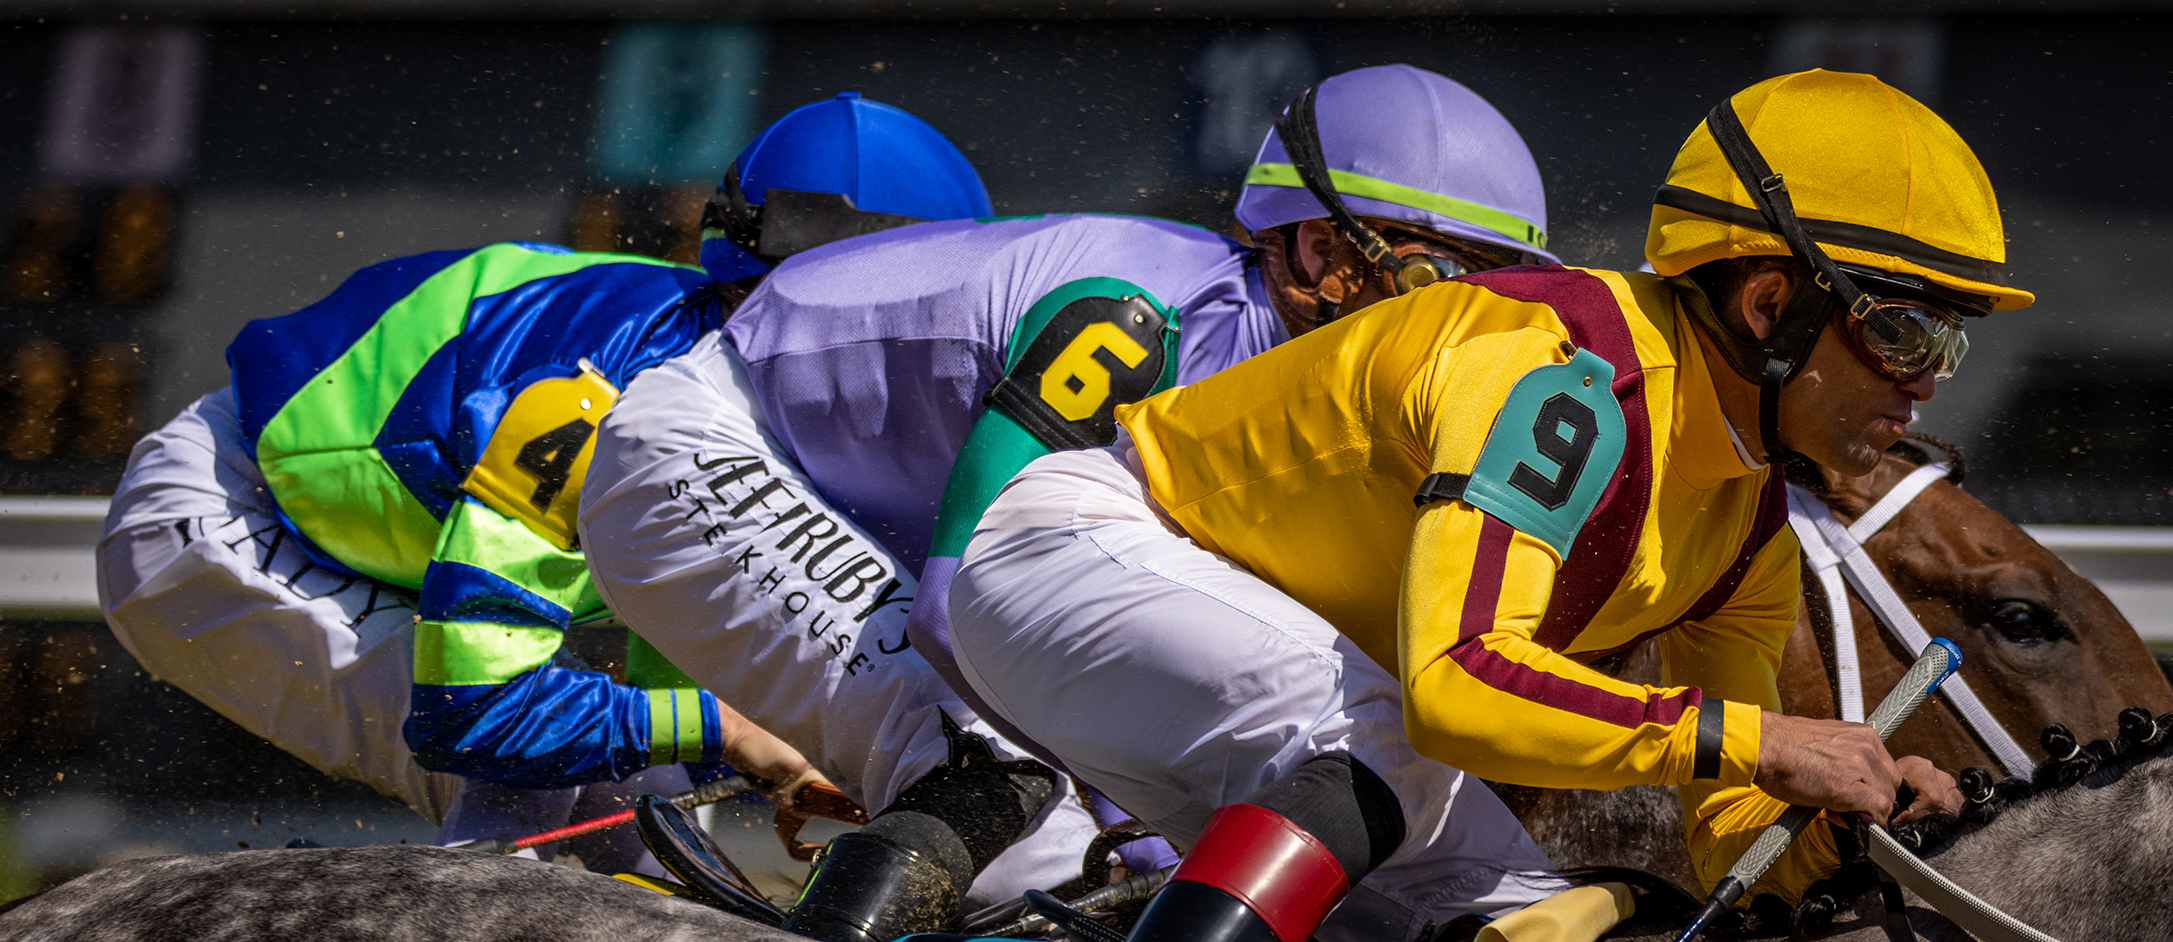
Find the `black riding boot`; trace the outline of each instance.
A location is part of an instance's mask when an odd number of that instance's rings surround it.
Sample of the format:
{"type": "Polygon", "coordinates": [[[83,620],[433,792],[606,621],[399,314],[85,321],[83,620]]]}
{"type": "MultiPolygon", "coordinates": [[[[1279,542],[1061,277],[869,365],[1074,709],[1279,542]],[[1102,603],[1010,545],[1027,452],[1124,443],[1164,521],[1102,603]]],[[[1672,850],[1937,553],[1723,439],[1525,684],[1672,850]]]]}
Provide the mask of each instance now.
{"type": "Polygon", "coordinates": [[[999,761],[980,737],[962,732],[945,716],[944,730],[951,743],[948,761],[916,781],[860,831],[839,836],[831,841],[782,928],[825,942],[886,942],[911,933],[943,931],[953,926],[966,890],[991,860],[1019,838],[1056,789],[1056,773],[1035,761],[999,761]]]}
{"type": "Polygon", "coordinates": [[[1318,756],[1239,803],[1219,808],[1167,884],[1154,896],[1129,935],[1128,942],[1305,942],[1352,886],[1389,856],[1404,840],[1405,822],[1394,794],[1380,778],[1344,752],[1318,756]]]}

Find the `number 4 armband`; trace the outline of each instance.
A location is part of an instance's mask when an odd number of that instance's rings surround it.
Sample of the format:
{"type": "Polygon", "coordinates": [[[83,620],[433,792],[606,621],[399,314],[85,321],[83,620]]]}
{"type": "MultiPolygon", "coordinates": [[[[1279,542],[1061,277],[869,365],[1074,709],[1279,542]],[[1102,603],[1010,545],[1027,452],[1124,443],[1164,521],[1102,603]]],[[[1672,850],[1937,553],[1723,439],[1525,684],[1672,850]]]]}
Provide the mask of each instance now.
{"type": "Polygon", "coordinates": [[[1588,350],[1578,350],[1567,362],[1540,366],[1526,373],[1512,388],[1494,422],[1476,464],[1468,475],[1441,472],[1426,477],[1414,499],[1421,505],[1443,498],[1463,501],[1548,544],[1559,558],[1566,560],[1583,525],[1599,501],[1622,456],[1626,433],[1621,407],[1611,392],[1614,366],[1588,350]]]}

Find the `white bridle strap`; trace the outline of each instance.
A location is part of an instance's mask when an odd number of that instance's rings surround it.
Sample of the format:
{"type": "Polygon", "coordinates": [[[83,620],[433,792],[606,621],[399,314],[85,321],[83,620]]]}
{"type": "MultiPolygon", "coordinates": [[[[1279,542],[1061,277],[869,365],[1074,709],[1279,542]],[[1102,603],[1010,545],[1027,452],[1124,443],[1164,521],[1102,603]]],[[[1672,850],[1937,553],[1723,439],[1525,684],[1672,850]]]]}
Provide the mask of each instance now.
{"type": "Polygon", "coordinates": [[[1858,723],[1864,722],[1862,682],[1852,614],[1841,569],[1842,560],[1828,545],[1814,522],[1817,514],[1828,513],[1823,504],[1803,489],[1789,485],[1788,497],[1791,528],[1796,532],[1805,557],[1820,583],[1832,627],[1836,685],[1836,706],[1841,720],[1858,723]]]}
{"type": "Polygon", "coordinates": [[[1851,540],[1858,544],[1865,542],[1887,524],[1924,490],[1934,483],[1945,478],[1951,471],[1945,463],[1934,463],[1916,469],[1899,482],[1855,522],[1847,527],[1847,533],[1851,540]]]}
{"type": "MultiPolygon", "coordinates": [[[[1837,706],[1843,720],[1862,721],[1862,689],[1848,600],[1840,585],[1843,577],[1906,650],[1921,650],[1931,639],[1864,549],[1862,544],[1927,487],[1949,473],[1946,464],[1933,464],[1917,469],[1874,505],[1854,526],[1844,526],[1815,495],[1790,485],[1790,520],[1812,568],[1819,576],[1831,616],[1838,679],[1837,706]]],[[[2027,780],[2035,767],[2021,747],[1991,715],[1959,674],[1945,682],[1941,692],[2012,776],[2027,780]]]]}

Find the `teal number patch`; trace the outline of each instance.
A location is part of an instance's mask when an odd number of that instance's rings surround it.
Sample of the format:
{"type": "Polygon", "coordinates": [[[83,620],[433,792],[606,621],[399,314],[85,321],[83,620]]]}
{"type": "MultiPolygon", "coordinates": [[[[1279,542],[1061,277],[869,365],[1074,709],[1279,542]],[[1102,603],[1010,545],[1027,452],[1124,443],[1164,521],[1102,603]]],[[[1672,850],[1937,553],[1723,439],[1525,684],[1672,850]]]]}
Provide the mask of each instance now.
{"type": "Polygon", "coordinates": [[[1536,367],[1517,381],[1494,423],[1464,493],[1464,501],[1549,544],[1560,558],[1566,559],[1583,524],[1599,500],[1622,457],[1626,432],[1620,405],[1610,391],[1614,366],[1587,350],[1579,350],[1568,362],[1536,367]]]}

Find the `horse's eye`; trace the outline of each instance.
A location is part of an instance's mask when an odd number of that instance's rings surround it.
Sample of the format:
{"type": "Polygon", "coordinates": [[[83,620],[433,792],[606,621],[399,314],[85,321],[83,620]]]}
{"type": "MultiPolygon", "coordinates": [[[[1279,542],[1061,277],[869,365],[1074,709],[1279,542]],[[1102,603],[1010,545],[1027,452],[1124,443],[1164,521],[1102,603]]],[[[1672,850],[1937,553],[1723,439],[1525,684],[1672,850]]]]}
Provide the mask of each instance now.
{"type": "Polygon", "coordinates": [[[2051,613],[2035,603],[2012,598],[1996,602],[1989,613],[1988,623],[2008,641],[2019,644],[2033,644],[2055,640],[2064,635],[2064,631],[2051,613]]]}

